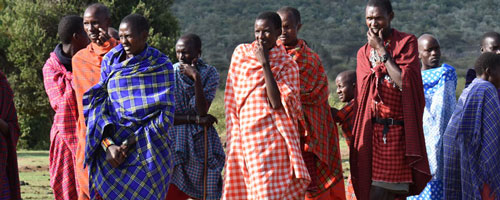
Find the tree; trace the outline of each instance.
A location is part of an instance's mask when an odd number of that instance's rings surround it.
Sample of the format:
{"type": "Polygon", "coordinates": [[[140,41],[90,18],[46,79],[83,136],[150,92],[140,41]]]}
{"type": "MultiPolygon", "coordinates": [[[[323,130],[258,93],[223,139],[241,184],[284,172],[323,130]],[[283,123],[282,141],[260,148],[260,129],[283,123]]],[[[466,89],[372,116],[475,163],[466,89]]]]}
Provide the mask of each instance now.
{"type": "MultiPolygon", "coordinates": [[[[87,5],[98,1],[58,0],[36,0],[26,1],[6,0],[5,8],[0,14],[0,63],[15,93],[15,101],[22,134],[19,144],[20,148],[48,149],[50,128],[52,124],[53,111],[50,106],[43,85],[42,67],[58,42],[57,33],[57,28],[60,17],[70,14],[76,14],[81,16],[87,5]]],[[[109,0],[99,1],[108,6],[112,12],[113,26],[117,27],[121,19],[131,13],[139,13],[148,18],[151,24],[149,44],[158,48],[170,56],[174,56],[173,43],[179,32],[176,20],[167,8],[173,4],[172,0],[151,1],[145,0],[125,0],[121,1],[109,0]]]]}

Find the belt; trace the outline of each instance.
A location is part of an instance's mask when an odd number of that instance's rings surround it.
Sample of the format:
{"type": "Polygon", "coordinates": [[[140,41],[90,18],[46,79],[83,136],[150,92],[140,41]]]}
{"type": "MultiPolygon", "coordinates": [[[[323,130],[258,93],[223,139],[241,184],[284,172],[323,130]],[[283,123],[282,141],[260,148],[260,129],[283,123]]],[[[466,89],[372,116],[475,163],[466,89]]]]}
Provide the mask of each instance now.
{"type": "Polygon", "coordinates": [[[373,123],[375,123],[384,125],[383,132],[382,130],[383,136],[383,141],[385,145],[386,143],[386,136],[389,130],[389,126],[392,125],[398,125],[402,126],[404,125],[404,121],[402,120],[395,120],[392,118],[380,118],[376,117],[372,119],[373,123]]]}

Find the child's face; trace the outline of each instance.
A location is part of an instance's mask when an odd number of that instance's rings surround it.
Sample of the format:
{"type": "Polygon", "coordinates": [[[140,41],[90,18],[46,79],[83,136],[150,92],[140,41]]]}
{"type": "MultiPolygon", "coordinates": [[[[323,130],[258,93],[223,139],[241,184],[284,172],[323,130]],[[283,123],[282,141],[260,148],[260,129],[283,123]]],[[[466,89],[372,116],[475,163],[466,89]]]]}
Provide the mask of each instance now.
{"type": "Polygon", "coordinates": [[[355,91],[355,83],[349,84],[350,81],[345,80],[346,78],[342,76],[338,76],[335,81],[336,83],[337,89],[336,91],[341,102],[347,102],[351,101],[354,97],[355,91]]]}
{"type": "Polygon", "coordinates": [[[498,67],[497,65],[496,68],[490,68],[488,71],[488,81],[492,83],[496,88],[500,89],[500,67],[500,63],[497,63],[498,67]]]}

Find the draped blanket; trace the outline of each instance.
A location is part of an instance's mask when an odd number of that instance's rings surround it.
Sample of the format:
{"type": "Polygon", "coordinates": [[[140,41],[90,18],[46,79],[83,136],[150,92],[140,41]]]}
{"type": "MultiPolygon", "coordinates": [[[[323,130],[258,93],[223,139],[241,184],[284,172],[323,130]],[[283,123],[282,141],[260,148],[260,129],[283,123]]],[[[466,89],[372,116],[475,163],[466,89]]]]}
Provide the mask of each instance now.
{"type": "MultiPolygon", "coordinates": [[[[173,149],[174,163],[175,167],[172,177],[172,183],[185,193],[192,197],[199,199],[203,199],[204,151],[204,130],[203,126],[196,124],[180,124],[172,127],[168,131],[174,142],[173,149]]],[[[208,145],[208,156],[207,199],[220,199],[222,192],[222,179],[221,172],[224,166],[225,158],[224,150],[217,132],[213,126],[207,127],[208,145]]],[[[176,63],[174,66],[175,76],[175,115],[198,115],[196,107],[195,82],[185,75],[181,73],[179,68],[180,64],[176,63]]],[[[200,59],[198,61],[197,68],[200,75],[203,88],[203,92],[206,100],[210,105],[215,97],[219,81],[219,75],[215,67],[206,64],[200,59]]]]}
{"type": "Polygon", "coordinates": [[[500,105],[497,90],[492,83],[476,77],[468,87],[463,90],[443,137],[444,159],[444,199],[481,199],[481,192],[485,184],[489,186],[494,193],[497,200],[500,196],[500,122],[500,105]]]}
{"type": "Polygon", "coordinates": [[[256,42],[249,44],[243,44],[238,46],[233,53],[227,79],[225,93],[225,106],[227,138],[227,153],[225,169],[223,192],[223,199],[289,199],[304,198],[305,190],[311,180],[301,154],[300,145],[300,134],[298,130],[298,124],[302,117],[301,105],[299,97],[299,76],[297,64],[287,55],[284,47],[280,45],[272,48],[269,53],[270,66],[281,95],[282,109],[271,109],[266,93],[263,69],[253,52],[256,42]]]}
{"type": "MultiPolygon", "coordinates": [[[[419,194],[431,178],[425,146],[422,124],[422,116],[425,103],[420,68],[418,57],[416,37],[393,29],[391,37],[386,39],[389,44],[389,51],[394,61],[401,69],[402,85],[401,91],[402,95],[401,101],[402,105],[404,123],[404,127],[405,161],[411,168],[411,175],[413,184],[410,185],[410,195],[419,194]]],[[[374,124],[371,122],[376,113],[373,113],[374,99],[379,96],[378,90],[380,81],[387,73],[385,65],[381,64],[376,66],[372,66],[369,59],[371,48],[367,43],[358,51],[357,58],[357,89],[358,93],[356,100],[357,109],[353,131],[354,139],[353,150],[350,154],[350,162],[353,185],[358,199],[369,199],[372,177],[372,138],[374,124]]]]}
{"type": "MultiPolygon", "coordinates": [[[[310,198],[316,196],[328,189],[333,185],[343,181],[338,134],[337,127],[332,118],[328,101],[329,92],[328,87],[328,79],[318,55],[308,47],[304,40],[298,40],[297,46],[285,46],[287,52],[299,66],[300,90],[300,96],[305,124],[300,130],[302,134],[304,147],[302,147],[305,152],[303,156],[310,174],[312,181],[308,188],[307,194],[310,198]]],[[[344,196],[344,194],[339,194],[339,196],[344,196]]],[[[280,39],[278,43],[282,43],[280,39]]]]}
{"type": "Polygon", "coordinates": [[[442,138],[445,130],[450,119],[456,104],[455,89],[456,91],[457,79],[455,69],[447,64],[444,64],[440,67],[422,71],[422,77],[426,103],[423,118],[423,127],[426,146],[426,150],[428,157],[430,169],[433,178],[419,196],[414,196],[407,199],[442,199],[442,195],[443,191],[442,184],[443,150],[442,138]]]}
{"type": "Polygon", "coordinates": [[[87,131],[87,143],[85,151],[85,164],[89,166],[91,199],[95,197],[96,190],[103,199],[161,199],[165,198],[173,166],[171,155],[171,140],[167,132],[173,121],[174,109],[174,97],[172,93],[174,89],[174,77],[172,65],[166,55],[149,46],[140,54],[120,62],[120,57],[125,55],[122,45],[118,45],[105,55],[101,69],[101,78],[98,84],[85,93],[83,100],[87,131]],[[118,145],[131,136],[135,137],[137,142],[130,150],[126,159],[119,167],[113,168],[105,159],[105,154],[100,144],[103,138],[103,132],[106,126],[111,126],[111,139],[118,145]]]}
{"type": "Polygon", "coordinates": [[[20,131],[15,107],[13,99],[13,92],[4,74],[0,71],[0,118],[8,124],[9,129],[9,133],[0,133],[0,199],[21,199],[20,190],[18,170],[16,147],[20,135],[20,131]]]}
{"type": "Polygon", "coordinates": [[[75,93],[73,87],[73,75],[71,71],[67,71],[67,69],[61,62],[55,52],[60,51],[60,47],[51,53],[43,68],[44,86],[49,99],[50,104],[55,112],[54,119],[50,134],[50,144],[49,164],[50,180],[51,186],[54,191],[54,197],[57,199],[73,199],[78,196],[75,171],[77,141],[76,126],[78,115],[75,93]]]}

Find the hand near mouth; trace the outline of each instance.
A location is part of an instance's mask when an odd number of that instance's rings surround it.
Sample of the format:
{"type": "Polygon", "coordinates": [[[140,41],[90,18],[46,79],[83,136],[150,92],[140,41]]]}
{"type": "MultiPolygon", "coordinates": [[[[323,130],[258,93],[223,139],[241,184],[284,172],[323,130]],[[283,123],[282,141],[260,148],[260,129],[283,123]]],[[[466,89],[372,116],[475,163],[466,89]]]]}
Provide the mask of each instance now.
{"type": "Polygon", "coordinates": [[[265,64],[268,63],[269,57],[269,49],[264,48],[262,43],[259,41],[253,50],[254,53],[257,59],[264,67],[268,65],[265,64]]]}
{"type": "Polygon", "coordinates": [[[107,41],[111,38],[110,37],[107,32],[108,31],[105,31],[101,28],[99,28],[99,33],[98,37],[97,44],[102,45],[107,41]]]}
{"type": "Polygon", "coordinates": [[[368,44],[374,49],[378,50],[382,48],[384,48],[383,41],[383,36],[382,34],[384,29],[380,29],[378,32],[378,34],[371,28],[370,27],[367,33],[367,36],[368,44]]]}

